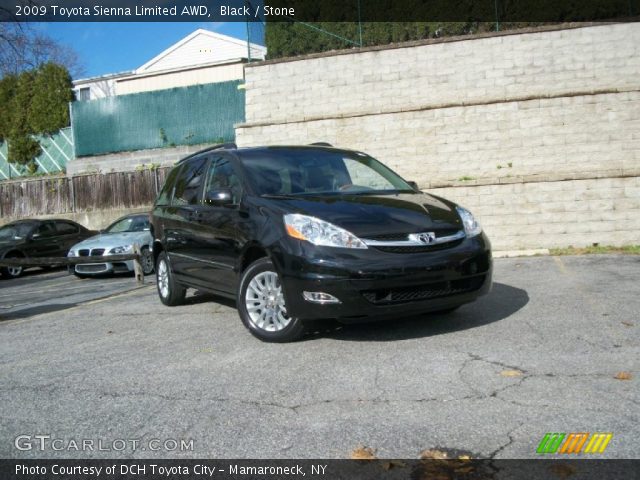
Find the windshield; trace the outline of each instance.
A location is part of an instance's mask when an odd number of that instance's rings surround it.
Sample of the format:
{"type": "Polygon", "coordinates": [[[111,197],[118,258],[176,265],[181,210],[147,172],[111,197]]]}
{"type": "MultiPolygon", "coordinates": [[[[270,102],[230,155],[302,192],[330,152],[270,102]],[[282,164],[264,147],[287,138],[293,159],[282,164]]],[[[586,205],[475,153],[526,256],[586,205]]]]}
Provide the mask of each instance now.
{"type": "Polygon", "coordinates": [[[27,237],[31,231],[34,227],[34,224],[26,223],[22,223],[20,224],[14,224],[6,225],[0,228],[0,240],[18,240],[27,237]]]}
{"type": "Polygon", "coordinates": [[[413,188],[400,177],[376,160],[364,154],[311,149],[295,149],[274,149],[270,151],[243,151],[242,160],[250,183],[257,195],[284,195],[353,194],[414,192],[413,188]]]}
{"type": "Polygon", "coordinates": [[[144,216],[126,217],[121,219],[117,221],[111,225],[106,229],[106,233],[140,232],[150,230],[150,226],[148,216],[144,216]]]}

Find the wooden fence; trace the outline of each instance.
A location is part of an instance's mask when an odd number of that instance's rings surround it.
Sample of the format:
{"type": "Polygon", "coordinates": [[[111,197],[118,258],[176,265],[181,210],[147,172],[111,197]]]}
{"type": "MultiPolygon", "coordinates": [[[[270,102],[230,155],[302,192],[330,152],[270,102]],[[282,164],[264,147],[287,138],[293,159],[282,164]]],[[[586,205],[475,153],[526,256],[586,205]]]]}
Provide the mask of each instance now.
{"type": "Polygon", "coordinates": [[[33,216],[140,207],[152,204],[159,190],[164,183],[169,167],[125,172],[101,173],[80,175],[72,177],[34,178],[0,182],[0,217],[20,218],[33,216]]]}

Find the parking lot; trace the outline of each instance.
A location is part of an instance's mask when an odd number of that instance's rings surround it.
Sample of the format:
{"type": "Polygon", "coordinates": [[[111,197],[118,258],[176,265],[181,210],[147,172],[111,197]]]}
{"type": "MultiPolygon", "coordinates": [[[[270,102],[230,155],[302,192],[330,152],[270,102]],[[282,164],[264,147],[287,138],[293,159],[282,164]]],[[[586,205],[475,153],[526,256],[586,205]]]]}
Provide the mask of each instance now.
{"type": "Polygon", "coordinates": [[[191,296],[187,305],[170,308],[162,306],[152,284],[138,289],[132,277],[80,280],[59,271],[31,274],[16,281],[0,281],[0,434],[0,456],[7,458],[63,457],[328,458],[347,458],[357,446],[370,447],[380,458],[415,458],[423,449],[460,449],[475,457],[532,458],[546,432],[613,432],[613,438],[601,458],[637,458],[640,427],[637,377],[640,340],[638,333],[640,256],[593,256],[496,259],[493,293],[448,316],[433,315],[381,323],[344,326],[332,325],[293,344],[264,344],[252,337],[243,327],[231,302],[200,295],[191,296]],[[15,438],[21,436],[50,435],[61,449],[16,449],[15,438]],[[105,451],[69,449],[69,443],[89,439],[104,442],[105,451]],[[138,450],[116,451],[114,440],[140,440],[138,450]],[[193,441],[191,450],[173,449],[165,440],[193,441]],[[165,447],[152,451],[144,447],[155,438],[165,447]],[[616,379],[622,371],[631,373],[631,380],[616,379]]]}

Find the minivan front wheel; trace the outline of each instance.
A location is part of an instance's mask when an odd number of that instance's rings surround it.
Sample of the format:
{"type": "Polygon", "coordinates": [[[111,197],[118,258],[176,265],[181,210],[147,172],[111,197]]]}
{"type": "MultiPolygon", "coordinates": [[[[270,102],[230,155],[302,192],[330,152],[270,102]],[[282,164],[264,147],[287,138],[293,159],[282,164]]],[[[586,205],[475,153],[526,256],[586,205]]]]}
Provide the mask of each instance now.
{"type": "Polygon", "coordinates": [[[237,296],[238,311],[244,324],[254,336],[264,341],[271,342],[289,342],[300,338],[304,330],[304,326],[301,320],[288,314],[280,278],[272,262],[267,258],[261,258],[250,265],[243,274],[240,283],[237,296]]]}

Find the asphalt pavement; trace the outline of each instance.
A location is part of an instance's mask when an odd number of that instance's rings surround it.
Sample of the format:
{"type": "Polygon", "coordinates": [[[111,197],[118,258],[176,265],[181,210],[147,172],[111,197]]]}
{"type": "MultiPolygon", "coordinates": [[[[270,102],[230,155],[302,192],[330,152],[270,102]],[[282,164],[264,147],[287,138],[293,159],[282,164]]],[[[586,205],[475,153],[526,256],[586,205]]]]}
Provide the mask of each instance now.
{"type": "Polygon", "coordinates": [[[611,432],[613,436],[601,458],[639,458],[640,413],[637,378],[639,358],[640,256],[595,256],[496,259],[492,293],[448,316],[430,315],[380,323],[343,326],[332,324],[294,344],[263,344],[245,331],[231,302],[204,295],[190,295],[188,305],[170,308],[161,305],[153,285],[136,290],[132,277],[81,281],[58,272],[29,276],[10,287],[0,281],[0,406],[0,458],[127,458],[348,458],[356,447],[370,447],[380,458],[414,458],[424,449],[459,450],[476,457],[535,458],[537,446],[547,432],[611,432]],[[82,295],[94,295],[88,304],[82,295]]]}

